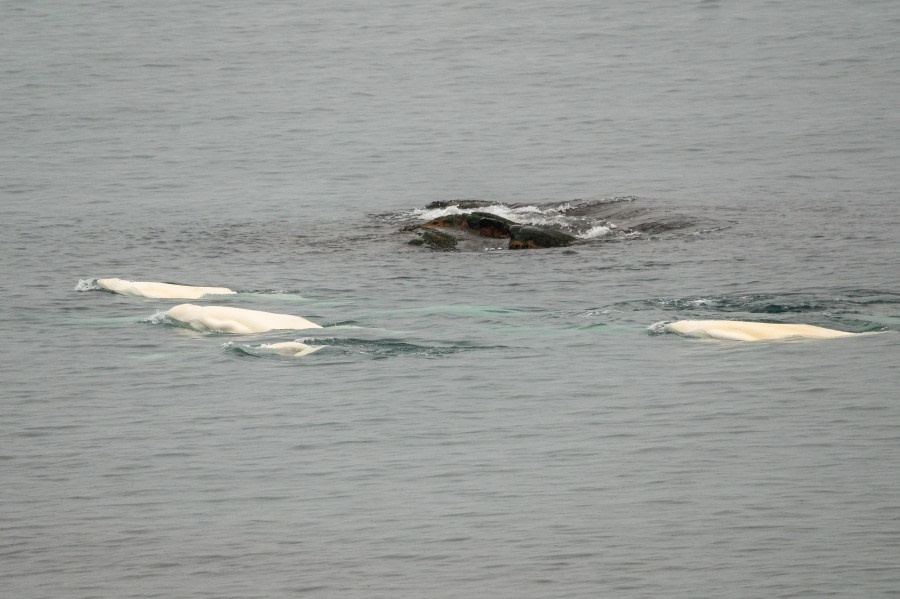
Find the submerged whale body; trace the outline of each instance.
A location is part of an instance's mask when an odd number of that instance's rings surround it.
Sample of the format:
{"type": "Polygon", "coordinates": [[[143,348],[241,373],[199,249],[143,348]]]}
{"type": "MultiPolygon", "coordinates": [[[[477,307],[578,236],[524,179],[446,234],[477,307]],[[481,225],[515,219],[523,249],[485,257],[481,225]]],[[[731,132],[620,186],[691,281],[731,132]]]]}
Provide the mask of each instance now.
{"type": "Polygon", "coordinates": [[[683,320],[666,324],[664,328],[683,335],[711,339],[735,341],[750,341],[777,340],[797,338],[814,339],[828,339],[854,336],[862,334],[829,329],[813,325],[799,324],[781,324],[745,321],[713,320],[683,320]]]}
{"type": "Polygon", "coordinates": [[[280,355],[295,357],[301,357],[316,352],[325,346],[318,346],[308,345],[301,342],[292,341],[290,342],[282,342],[271,344],[264,344],[260,346],[261,349],[270,350],[280,355]]]}
{"type": "Polygon", "coordinates": [[[180,304],[168,310],[165,315],[169,318],[199,331],[212,331],[241,334],[257,333],[280,329],[296,329],[321,328],[321,326],[299,316],[266,312],[241,308],[218,306],[202,306],[191,304],[180,304]]]}
{"type": "Polygon", "coordinates": [[[117,278],[102,278],[96,280],[96,284],[106,290],[125,295],[158,299],[197,299],[205,295],[215,295],[236,294],[233,290],[223,287],[209,287],[180,285],[167,283],[155,282],[129,281],[117,278]]]}

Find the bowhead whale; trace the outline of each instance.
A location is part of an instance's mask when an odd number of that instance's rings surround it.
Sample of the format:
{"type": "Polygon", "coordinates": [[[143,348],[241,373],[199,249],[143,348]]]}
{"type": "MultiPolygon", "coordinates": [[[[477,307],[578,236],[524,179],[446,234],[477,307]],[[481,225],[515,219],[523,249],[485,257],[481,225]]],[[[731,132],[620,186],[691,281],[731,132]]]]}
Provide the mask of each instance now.
{"type": "Polygon", "coordinates": [[[117,278],[102,278],[96,280],[96,284],[102,288],[113,292],[125,295],[158,299],[197,299],[205,295],[215,295],[236,294],[233,290],[223,287],[212,287],[190,286],[156,282],[130,281],[117,278]]]}
{"type": "Polygon", "coordinates": [[[184,324],[198,331],[214,331],[241,334],[259,333],[279,329],[296,329],[321,328],[321,326],[299,316],[266,312],[240,308],[219,306],[202,306],[191,304],[178,304],[164,313],[168,318],[184,324]]]}
{"type": "Polygon", "coordinates": [[[713,320],[683,320],[666,324],[663,328],[688,336],[721,340],[742,341],[782,340],[794,338],[817,339],[828,339],[860,335],[866,333],[855,333],[829,329],[813,325],[799,324],[781,324],[745,321],[713,320]]]}

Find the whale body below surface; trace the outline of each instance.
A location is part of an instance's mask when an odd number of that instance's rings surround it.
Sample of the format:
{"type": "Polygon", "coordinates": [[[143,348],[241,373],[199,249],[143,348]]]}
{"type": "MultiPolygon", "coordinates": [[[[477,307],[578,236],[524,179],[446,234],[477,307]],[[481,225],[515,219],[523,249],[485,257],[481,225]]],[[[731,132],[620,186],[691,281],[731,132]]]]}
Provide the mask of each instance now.
{"type": "Polygon", "coordinates": [[[129,281],[117,278],[102,278],[96,280],[96,284],[106,290],[125,295],[158,299],[197,299],[205,295],[215,295],[236,294],[233,290],[223,287],[213,287],[191,286],[157,282],[129,281]]]}
{"type": "Polygon", "coordinates": [[[800,324],[784,324],[744,321],[714,320],[683,320],[666,324],[663,328],[688,336],[722,340],[745,341],[777,340],[798,338],[813,339],[828,339],[861,335],[866,333],[855,333],[835,330],[812,325],[800,324]]]}
{"type": "Polygon", "coordinates": [[[264,344],[260,346],[261,349],[270,350],[280,355],[295,357],[301,357],[316,352],[324,346],[318,346],[308,345],[301,342],[292,341],[290,342],[282,342],[270,344],[264,344]]]}
{"type": "Polygon", "coordinates": [[[299,316],[266,312],[240,308],[217,306],[202,306],[191,304],[180,304],[168,310],[165,314],[168,318],[179,322],[199,331],[215,331],[240,334],[246,334],[263,332],[280,329],[298,329],[321,328],[321,326],[299,316]]]}

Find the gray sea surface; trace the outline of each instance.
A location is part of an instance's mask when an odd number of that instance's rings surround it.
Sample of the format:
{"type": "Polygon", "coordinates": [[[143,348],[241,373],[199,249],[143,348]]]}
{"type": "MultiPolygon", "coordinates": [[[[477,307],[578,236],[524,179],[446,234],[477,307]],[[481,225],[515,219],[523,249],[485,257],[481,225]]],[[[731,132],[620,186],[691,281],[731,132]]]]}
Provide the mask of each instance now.
{"type": "Polygon", "coordinates": [[[9,598],[536,597],[897,597],[900,592],[900,5],[894,0],[831,1],[435,2],[233,2],[2,0],[0,14],[0,593],[9,598]],[[483,200],[523,218],[561,222],[583,206],[629,205],[682,228],[633,234],[602,219],[579,221],[579,242],[569,248],[511,251],[501,247],[444,253],[410,245],[400,227],[424,219],[428,203],[457,199],[483,200]],[[96,290],[98,276],[231,287],[240,293],[195,302],[301,315],[325,328],[241,335],[195,332],[160,316],[179,301],[128,297],[96,290]],[[659,323],[680,319],[731,319],[802,323],[875,334],[827,341],[716,342],[660,333],[659,323]],[[259,345],[297,339],[325,347],[301,358],[272,355],[259,345]]]}

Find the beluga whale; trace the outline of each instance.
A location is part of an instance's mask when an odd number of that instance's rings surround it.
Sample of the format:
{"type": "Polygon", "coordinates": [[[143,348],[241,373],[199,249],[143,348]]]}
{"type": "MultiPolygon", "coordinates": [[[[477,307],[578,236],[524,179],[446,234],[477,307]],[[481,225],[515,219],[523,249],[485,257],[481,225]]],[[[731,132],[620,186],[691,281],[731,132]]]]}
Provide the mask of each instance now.
{"type": "Polygon", "coordinates": [[[324,346],[309,345],[301,342],[293,341],[281,342],[270,344],[263,344],[258,347],[263,350],[269,350],[280,355],[292,357],[301,357],[315,352],[323,348],[324,346]]]}
{"type": "Polygon", "coordinates": [[[242,334],[258,333],[282,329],[299,329],[322,328],[320,325],[298,316],[231,307],[219,306],[203,306],[187,303],[177,305],[165,312],[165,317],[199,331],[206,331],[242,334]]]}
{"type": "Polygon", "coordinates": [[[805,324],[787,324],[744,321],[718,320],[682,320],[665,324],[663,328],[686,336],[729,341],[756,341],[798,339],[830,339],[864,335],[868,333],[854,333],[805,324]]]}
{"type": "Polygon", "coordinates": [[[222,295],[235,294],[236,292],[228,288],[222,287],[214,287],[192,286],[158,282],[140,281],[130,281],[117,278],[101,278],[96,280],[97,285],[106,290],[124,295],[157,299],[198,299],[206,295],[222,295]]]}

